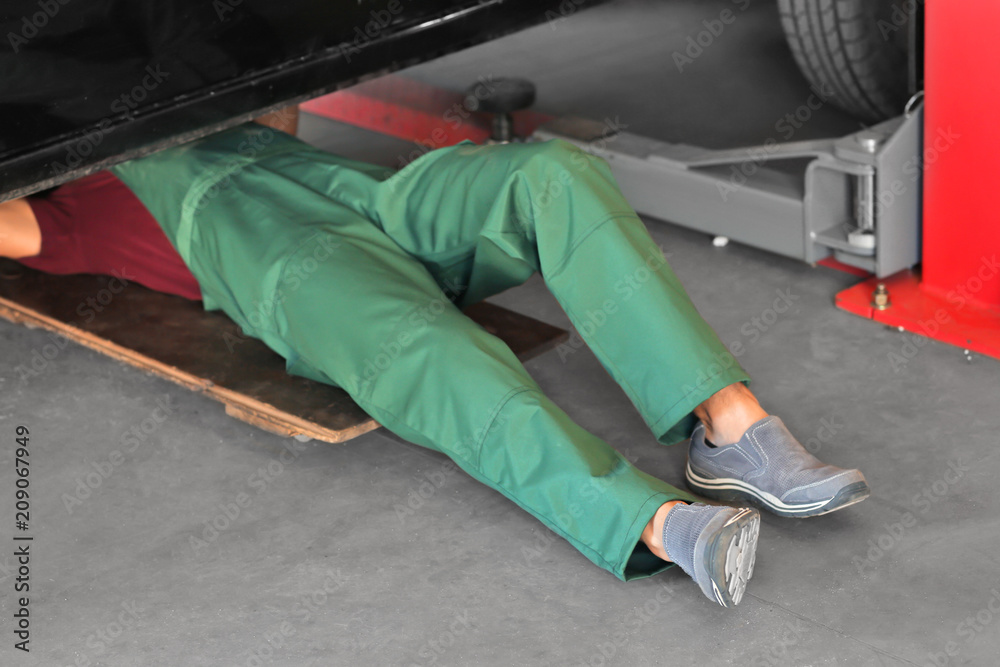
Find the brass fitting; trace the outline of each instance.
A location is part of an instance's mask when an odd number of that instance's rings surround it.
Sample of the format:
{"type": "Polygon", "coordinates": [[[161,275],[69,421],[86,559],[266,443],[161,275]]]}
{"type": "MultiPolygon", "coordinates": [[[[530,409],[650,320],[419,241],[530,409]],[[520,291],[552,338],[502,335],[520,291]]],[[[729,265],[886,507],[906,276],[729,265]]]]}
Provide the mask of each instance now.
{"type": "Polygon", "coordinates": [[[884,283],[878,283],[872,295],[872,299],[871,306],[877,310],[887,310],[891,305],[891,303],[888,290],[884,283]]]}

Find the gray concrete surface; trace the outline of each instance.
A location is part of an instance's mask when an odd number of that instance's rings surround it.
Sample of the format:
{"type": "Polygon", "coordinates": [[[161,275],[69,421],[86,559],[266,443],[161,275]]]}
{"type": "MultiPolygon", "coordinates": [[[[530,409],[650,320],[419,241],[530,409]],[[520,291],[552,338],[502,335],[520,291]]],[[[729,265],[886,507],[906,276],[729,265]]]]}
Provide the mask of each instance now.
{"type": "MultiPolygon", "coordinates": [[[[861,467],[875,491],[867,502],[839,513],[802,522],[764,517],[756,571],[743,604],[729,612],[712,603],[678,570],[626,585],[598,568],[500,495],[448,467],[444,458],[379,430],[344,445],[296,444],[227,417],[219,404],[75,345],[53,351],[48,333],[0,322],[0,620],[2,665],[889,665],[995,665],[1000,651],[1000,504],[991,486],[999,474],[998,362],[935,343],[921,343],[907,364],[892,364],[913,338],[833,308],[832,295],[856,279],[736,245],[714,249],[706,236],[650,219],[649,226],[700,309],[726,342],[744,342],[743,363],[762,402],[832,463],[861,467]],[[31,654],[13,651],[14,519],[13,437],[16,424],[31,428],[31,654]],[[794,307],[773,319],[768,312],[779,293],[790,294],[794,307]],[[18,371],[35,360],[36,373],[18,371]],[[417,509],[399,512],[410,498],[417,509]]],[[[505,74],[528,74],[541,84],[539,107],[546,111],[596,116],[619,114],[648,135],[716,146],[762,139],[809,94],[782,45],[772,4],[754,3],[689,70],[678,74],[669,57],[691,32],[734,2],[616,3],[418,68],[408,75],[459,89],[503,58],[505,74]]],[[[647,471],[681,485],[684,449],[659,447],[623,393],[585,349],[569,355],[547,354],[528,363],[528,370],[563,408],[647,471]]],[[[302,135],[335,151],[391,165],[409,145],[322,121],[305,119],[302,135]]],[[[548,322],[568,326],[568,320],[537,277],[494,300],[548,322]]],[[[856,126],[842,114],[824,107],[802,130],[803,136],[856,126]]]]}

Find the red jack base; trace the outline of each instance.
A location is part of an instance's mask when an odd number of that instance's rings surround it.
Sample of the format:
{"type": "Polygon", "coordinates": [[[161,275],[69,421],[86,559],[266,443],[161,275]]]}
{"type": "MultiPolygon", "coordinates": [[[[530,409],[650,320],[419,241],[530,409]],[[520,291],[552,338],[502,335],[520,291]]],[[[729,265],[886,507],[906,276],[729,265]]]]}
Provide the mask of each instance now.
{"type": "Polygon", "coordinates": [[[930,293],[921,287],[921,279],[917,272],[906,270],[884,279],[874,277],[836,294],[836,305],[842,309],[893,327],[901,327],[905,330],[995,358],[1000,359],[1000,309],[989,309],[971,300],[968,290],[957,289],[943,296],[930,293]],[[890,304],[885,310],[878,310],[872,306],[873,292],[880,282],[888,289],[890,304]]]}
{"type": "MultiPolygon", "coordinates": [[[[361,83],[346,89],[304,102],[300,105],[302,110],[329,119],[347,123],[419,144],[423,150],[416,150],[408,159],[412,160],[426,150],[452,145],[466,139],[482,144],[490,138],[491,115],[480,112],[468,112],[463,105],[464,93],[440,89],[399,75],[388,75],[361,83]]],[[[512,113],[515,136],[530,136],[540,124],[550,121],[554,117],[528,109],[512,113]]],[[[481,85],[488,87],[490,79],[481,79],[481,85]]],[[[407,159],[403,158],[399,166],[403,167],[407,159]]]]}

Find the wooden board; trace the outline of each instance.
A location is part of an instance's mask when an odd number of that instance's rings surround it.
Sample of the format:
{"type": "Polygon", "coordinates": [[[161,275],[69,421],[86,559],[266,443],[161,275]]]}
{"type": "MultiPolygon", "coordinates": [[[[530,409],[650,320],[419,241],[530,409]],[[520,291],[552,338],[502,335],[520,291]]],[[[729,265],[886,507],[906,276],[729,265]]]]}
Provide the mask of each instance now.
{"type": "MultiPolygon", "coordinates": [[[[284,359],[256,339],[242,335],[237,325],[220,311],[204,312],[201,303],[154,291],[133,283],[121,290],[120,283],[104,276],[88,275],[57,276],[30,269],[10,260],[0,260],[0,318],[50,330],[88,347],[223,402],[230,415],[274,433],[340,443],[379,427],[342,389],[286,373],[284,359]]],[[[569,338],[567,331],[488,303],[480,303],[465,309],[467,315],[506,342],[522,361],[541,354],[569,338]]]]}

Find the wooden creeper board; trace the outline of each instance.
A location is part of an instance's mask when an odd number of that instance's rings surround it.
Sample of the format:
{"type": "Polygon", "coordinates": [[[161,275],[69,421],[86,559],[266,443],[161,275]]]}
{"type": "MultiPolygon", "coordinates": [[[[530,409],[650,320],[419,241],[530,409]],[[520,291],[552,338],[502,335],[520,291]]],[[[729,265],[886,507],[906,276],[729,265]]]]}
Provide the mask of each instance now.
{"type": "MultiPolygon", "coordinates": [[[[36,271],[11,260],[0,260],[0,316],[13,322],[47,329],[85,346],[222,402],[227,414],[276,434],[336,443],[343,442],[379,427],[342,389],[286,373],[285,360],[258,340],[243,335],[238,326],[221,311],[204,312],[201,302],[153,291],[133,282],[124,287],[111,277],[85,274],[59,276],[36,271]]],[[[522,361],[533,358],[568,339],[567,331],[489,303],[483,302],[465,309],[466,315],[503,340],[522,361]]]]}

